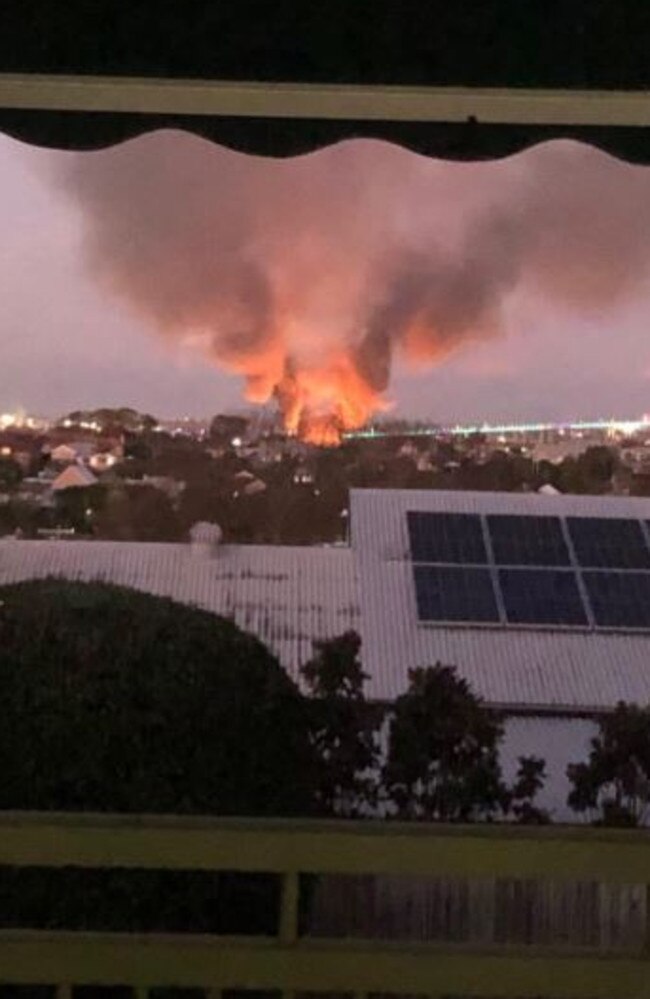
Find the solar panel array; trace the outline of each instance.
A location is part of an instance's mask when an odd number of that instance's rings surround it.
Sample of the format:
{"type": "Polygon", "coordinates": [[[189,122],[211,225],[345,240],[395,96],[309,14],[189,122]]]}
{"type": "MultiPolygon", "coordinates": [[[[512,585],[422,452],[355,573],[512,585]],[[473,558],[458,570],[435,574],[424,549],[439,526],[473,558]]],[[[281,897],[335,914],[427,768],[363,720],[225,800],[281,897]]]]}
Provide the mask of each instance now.
{"type": "Polygon", "coordinates": [[[418,615],[421,622],[588,628],[650,629],[650,523],[634,519],[593,517],[407,512],[407,519],[418,615]]]}

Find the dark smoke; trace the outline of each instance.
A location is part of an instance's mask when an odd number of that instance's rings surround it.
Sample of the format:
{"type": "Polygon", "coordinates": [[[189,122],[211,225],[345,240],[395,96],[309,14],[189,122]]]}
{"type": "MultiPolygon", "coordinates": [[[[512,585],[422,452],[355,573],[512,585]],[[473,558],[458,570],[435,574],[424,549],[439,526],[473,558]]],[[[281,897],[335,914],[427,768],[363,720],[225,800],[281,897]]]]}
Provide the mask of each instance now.
{"type": "MultiPolygon", "coordinates": [[[[304,373],[325,369],[344,353],[362,382],[379,395],[388,388],[394,356],[410,357],[413,363],[433,362],[465,344],[499,333],[507,297],[522,286],[557,306],[585,311],[606,309],[637,290],[650,270],[650,177],[644,168],[632,168],[575,143],[551,143],[499,164],[449,166],[377,142],[351,142],[291,161],[271,161],[235,154],[181,133],[161,132],[100,153],[73,154],[56,163],[59,178],[83,211],[88,259],[97,276],[124,297],[168,337],[197,339],[212,359],[244,375],[256,399],[275,394],[288,408],[304,373]]],[[[332,403],[313,394],[304,401],[305,412],[327,412],[332,403]]]]}

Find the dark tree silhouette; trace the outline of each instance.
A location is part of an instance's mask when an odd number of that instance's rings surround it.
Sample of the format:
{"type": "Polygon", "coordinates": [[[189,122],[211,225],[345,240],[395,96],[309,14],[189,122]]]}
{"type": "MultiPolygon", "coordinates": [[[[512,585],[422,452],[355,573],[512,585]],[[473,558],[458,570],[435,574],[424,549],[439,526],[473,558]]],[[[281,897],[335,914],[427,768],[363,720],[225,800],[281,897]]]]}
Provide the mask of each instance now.
{"type": "Polygon", "coordinates": [[[0,490],[12,491],[19,485],[23,477],[23,472],[20,464],[11,458],[7,457],[0,457],[0,490]]]}
{"type": "Polygon", "coordinates": [[[50,580],[16,585],[0,589],[0,701],[3,705],[3,723],[0,729],[0,808],[18,808],[257,815],[305,814],[311,810],[311,752],[304,700],[279,663],[259,641],[241,631],[231,622],[169,600],[112,586],[50,580]]]}
{"type": "Polygon", "coordinates": [[[548,824],[551,820],[550,814],[535,804],[535,798],[544,785],[546,777],[545,766],[545,760],[534,756],[519,758],[519,765],[515,781],[509,792],[508,800],[511,815],[519,824],[534,825],[541,825],[548,824]]]}
{"type": "Polygon", "coordinates": [[[333,639],[314,642],[314,656],[300,669],[311,697],[309,702],[312,738],[318,764],[318,798],[321,811],[326,814],[335,814],[347,817],[366,814],[377,802],[379,754],[379,728],[383,715],[381,708],[366,701],[363,688],[367,675],[363,672],[359,656],[361,639],[352,631],[333,639]]]}
{"type": "Polygon", "coordinates": [[[383,777],[386,797],[400,817],[433,821],[473,821],[511,814],[519,822],[547,821],[549,816],[534,807],[533,800],[543,781],[544,761],[520,757],[517,778],[511,788],[504,782],[499,761],[499,746],[503,736],[503,722],[495,712],[488,710],[466,681],[451,667],[438,664],[432,667],[410,670],[410,688],[396,700],[390,724],[388,751],[383,777]]]}
{"type": "Polygon", "coordinates": [[[617,826],[636,826],[642,823],[650,805],[650,709],[619,703],[614,712],[600,719],[599,732],[591,741],[589,761],[568,765],[567,774],[573,786],[568,798],[568,804],[579,813],[590,815],[594,825],[617,826]]]}
{"type": "MultiPolygon", "coordinates": [[[[314,771],[305,700],[274,657],[257,639],[240,631],[232,622],[156,597],[111,586],[47,580],[0,588],[0,701],[4,709],[0,737],[0,809],[14,809],[274,816],[309,815],[314,805],[314,771]]],[[[278,883],[270,875],[149,871],[13,869],[3,867],[0,871],[0,926],[213,932],[276,932],[278,883]]]]}

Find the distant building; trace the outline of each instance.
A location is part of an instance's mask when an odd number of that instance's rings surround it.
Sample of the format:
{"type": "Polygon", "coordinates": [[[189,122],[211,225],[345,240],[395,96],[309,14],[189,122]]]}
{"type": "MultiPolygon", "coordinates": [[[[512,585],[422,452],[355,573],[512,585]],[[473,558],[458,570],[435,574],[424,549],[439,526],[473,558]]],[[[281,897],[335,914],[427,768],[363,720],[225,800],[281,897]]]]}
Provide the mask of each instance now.
{"type": "Polygon", "coordinates": [[[52,480],[39,475],[38,477],[27,477],[23,479],[16,495],[18,499],[22,502],[43,508],[53,507],[54,503],[52,491],[52,480]]]}
{"type": "Polygon", "coordinates": [[[424,473],[437,472],[437,466],[429,453],[426,452],[419,455],[416,460],[416,467],[418,472],[424,473]]]}
{"type": "Polygon", "coordinates": [[[250,482],[255,480],[255,475],[251,472],[245,469],[242,469],[236,473],[233,477],[234,481],[239,485],[244,485],[250,482]]]}
{"type": "Polygon", "coordinates": [[[266,483],[260,479],[255,478],[244,486],[242,491],[244,495],[250,496],[259,494],[264,492],[268,489],[266,483]]]}
{"type": "Polygon", "coordinates": [[[50,460],[59,464],[71,464],[77,462],[77,452],[71,445],[63,443],[56,446],[50,452],[50,460]]]}
{"type": "Polygon", "coordinates": [[[82,463],[89,463],[99,456],[97,453],[97,444],[95,440],[75,440],[56,445],[50,452],[50,458],[53,462],[61,464],[82,463]]]}
{"type": "Polygon", "coordinates": [[[27,472],[36,465],[41,457],[44,441],[43,437],[29,431],[10,428],[0,431],[0,456],[12,459],[22,468],[23,472],[27,472]]]}
{"type": "Polygon", "coordinates": [[[56,492],[71,488],[86,488],[91,486],[97,484],[98,480],[92,472],[88,468],[83,465],[77,464],[71,464],[60,473],[51,485],[52,491],[56,492]]]}
{"type": "Polygon", "coordinates": [[[103,472],[108,470],[113,467],[118,463],[119,459],[115,454],[109,451],[92,454],[88,460],[88,464],[90,468],[97,472],[103,472]]]}
{"type": "Polygon", "coordinates": [[[294,484],[311,485],[314,483],[315,476],[311,469],[306,464],[301,464],[294,470],[293,479],[294,484]]]}

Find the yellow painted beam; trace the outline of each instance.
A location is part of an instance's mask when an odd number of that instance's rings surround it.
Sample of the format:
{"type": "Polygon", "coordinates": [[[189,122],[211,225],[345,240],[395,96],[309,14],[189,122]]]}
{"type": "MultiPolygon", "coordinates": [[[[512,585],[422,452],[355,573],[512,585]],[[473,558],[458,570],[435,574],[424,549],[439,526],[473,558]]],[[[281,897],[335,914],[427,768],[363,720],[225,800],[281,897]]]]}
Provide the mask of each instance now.
{"type": "Polygon", "coordinates": [[[484,123],[520,125],[628,126],[643,127],[650,125],[650,97],[646,92],[435,87],[408,87],[184,80],[145,78],[24,74],[0,74],[0,108],[230,116],[371,121],[462,122],[472,117],[484,123]]]}
{"type": "Polygon", "coordinates": [[[560,956],[522,947],[516,952],[488,953],[450,947],[395,947],[385,944],[303,942],[291,947],[270,942],[212,937],[151,936],[20,932],[0,932],[0,982],[15,984],[55,984],[62,980],[76,984],[203,987],[213,989],[283,989],[288,991],[413,993],[513,997],[552,995],[573,999],[650,999],[650,967],[645,960],[628,957],[605,959],[584,954],[560,956]]]}
{"type": "Polygon", "coordinates": [[[501,825],[450,826],[383,822],[363,822],[205,819],[185,817],[126,816],[31,813],[0,813],[0,864],[168,869],[325,873],[362,873],[458,877],[552,878],[627,883],[650,882],[650,832],[643,830],[610,830],[554,826],[539,829],[501,825]]]}

